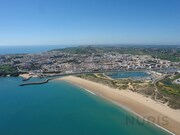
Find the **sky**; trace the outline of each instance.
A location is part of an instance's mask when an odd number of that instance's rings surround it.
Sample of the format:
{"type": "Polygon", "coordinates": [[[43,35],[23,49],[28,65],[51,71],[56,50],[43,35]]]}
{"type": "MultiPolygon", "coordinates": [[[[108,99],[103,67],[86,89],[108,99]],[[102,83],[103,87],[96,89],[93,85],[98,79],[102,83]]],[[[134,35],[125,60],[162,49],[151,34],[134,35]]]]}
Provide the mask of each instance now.
{"type": "Polygon", "coordinates": [[[180,0],[0,0],[0,46],[13,45],[75,45],[118,44],[131,44],[176,45],[180,45],[180,0]]]}

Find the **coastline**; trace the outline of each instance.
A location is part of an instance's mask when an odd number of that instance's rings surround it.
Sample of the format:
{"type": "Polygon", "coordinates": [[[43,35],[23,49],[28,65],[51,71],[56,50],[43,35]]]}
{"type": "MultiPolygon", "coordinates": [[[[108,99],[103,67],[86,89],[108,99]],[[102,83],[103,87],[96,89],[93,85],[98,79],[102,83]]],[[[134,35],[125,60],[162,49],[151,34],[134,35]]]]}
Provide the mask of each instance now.
{"type": "Polygon", "coordinates": [[[127,90],[128,91],[122,90],[117,90],[104,85],[87,80],[72,76],[66,76],[68,77],[59,78],[55,80],[61,80],[69,82],[78,86],[84,89],[90,93],[94,93],[94,94],[102,97],[114,103],[119,106],[120,106],[133,113],[137,116],[149,121],[159,127],[172,134],[172,133],[176,134],[180,134],[180,130],[177,125],[180,125],[180,110],[176,110],[172,109],[165,105],[155,101],[151,99],[137,93],[127,90]],[[162,118],[167,118],[168,124],[163,124],[162,118]],[[154,119],[149,119],[152,118],[154,119]]]}
{"type": "Polygon", "coordinates": [[[34,78],[39,76],[35,75],[32,75],[28,73],[26,74],[20,74],[19,76],[25,79],[27,79],[31,77],[35,77],[34,78]]]}
{"type": "Polygon", "coordinates": [[[20,74],[19,76],[25,79],[27,79],[31,77],[30,74],[20,74]]]}

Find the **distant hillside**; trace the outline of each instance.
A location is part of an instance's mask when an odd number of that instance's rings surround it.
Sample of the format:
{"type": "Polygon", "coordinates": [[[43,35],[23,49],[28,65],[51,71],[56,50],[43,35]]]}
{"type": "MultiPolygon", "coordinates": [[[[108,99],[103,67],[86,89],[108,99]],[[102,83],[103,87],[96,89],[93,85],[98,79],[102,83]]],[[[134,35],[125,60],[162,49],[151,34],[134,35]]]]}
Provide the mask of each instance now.
{"type": "Polygon", "coordinates": [[[159,58],[165,60],[169,60],[173,62],[180,62],[180,47],[178,46],[112,46],[114,47],[108,46],[85,46],[81,47],[73,47],[61,49],[56,49],[51,51],[60,51],[68,53],[77,54],[93,54],[109,52],[114,52],[122,54],[126,54],[141,55],[151,55],[152,57],[159,58]]]}

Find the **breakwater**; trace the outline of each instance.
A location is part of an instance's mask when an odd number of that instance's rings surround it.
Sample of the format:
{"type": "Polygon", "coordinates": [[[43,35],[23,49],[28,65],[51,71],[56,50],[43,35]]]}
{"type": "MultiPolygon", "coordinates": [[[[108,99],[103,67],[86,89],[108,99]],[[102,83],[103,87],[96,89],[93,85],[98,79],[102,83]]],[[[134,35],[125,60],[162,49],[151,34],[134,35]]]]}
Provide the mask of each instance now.
{"type": "Polygon", "coordinates": [[[23,83],[18,86],[21,86],[32,85],[36,85],[48,83],[49,81],[54,79],[56,78],[49,78],[43,81],[37,82],[31,82],[23,83]]]}

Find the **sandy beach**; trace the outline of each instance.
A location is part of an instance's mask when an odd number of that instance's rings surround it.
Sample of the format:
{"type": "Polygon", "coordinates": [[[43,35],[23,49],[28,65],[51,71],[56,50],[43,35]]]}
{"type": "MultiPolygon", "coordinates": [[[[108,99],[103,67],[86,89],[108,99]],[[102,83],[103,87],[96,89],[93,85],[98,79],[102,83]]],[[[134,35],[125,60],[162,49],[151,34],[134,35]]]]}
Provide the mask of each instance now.
{"type": "Polygon", "coordinates": [[[21,74],[18,76],[25,78],[23,79],[27,79],[32,76],[29,75],[31,74],[21,74]]]}
{"type": "Polygon", "coordinates": [[[155,101],[151,99],[137,93],[127,90],[120,90],[114,89],[104,85],[76,77],[72,76],[69,76],[57,79],[58,80],[68,81],[69,82],[90,91],[90,92],[94,93],[98,96],[100,96],[120,106],[149,121],[154,123],[156,125],[175,134],[180,134],[180,127],[179,129],[180,121],[180,110],[176,110],[172,109],[165,105],[155,101]]]}
{"type": "Polygon", "coordinates": [[[25,74],[20,74],[19,76],[25,79],[27,79],[31,77],[37,77],[37,75],[25,74]]]}

